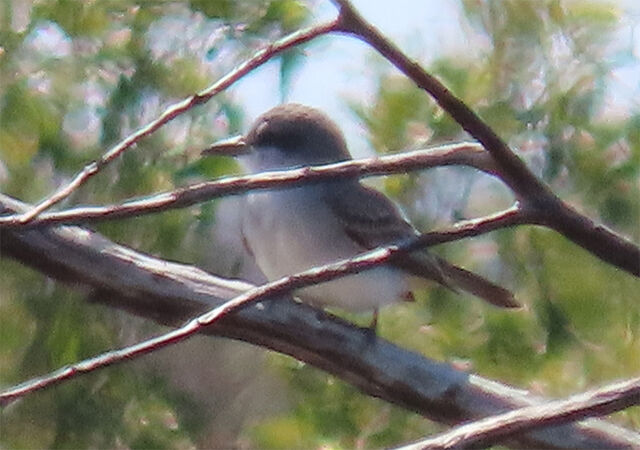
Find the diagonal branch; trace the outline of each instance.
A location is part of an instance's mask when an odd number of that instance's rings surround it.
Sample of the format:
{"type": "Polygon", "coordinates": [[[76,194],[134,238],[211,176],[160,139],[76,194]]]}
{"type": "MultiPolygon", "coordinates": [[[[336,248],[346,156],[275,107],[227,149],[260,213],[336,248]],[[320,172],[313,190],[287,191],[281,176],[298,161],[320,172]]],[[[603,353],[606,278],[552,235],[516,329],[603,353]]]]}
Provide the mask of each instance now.
{"type": "Polygon", "coordinates": [[[415,243],[409,246],[410,250],[433,246],[449,242],[460,240],[485,234],[499,229],[511,227],[518,225],[535,224],[535,218],[527,209],[522,209],[519,204],[515,204],[510,208],[484,217],[462,221],[455,224],[451,229],[424,233],[417,239],[415,243]]]}
{"type": "Polygon", "coordinates": [[[356,176],[369,176],[399,173],[432,167],[450,165],[466,165],[495,175],[490,157],[478,144],[465,143],[440,146],[432,149],[414,151],[400,154],[349,161],[328,165],[270,172],[261,174],[223,178],[190,186],[140,199],[133,199],[117,205],[78,207],[62,211],[42,214],[27,224],[21,224],[10,221],[12,216],[7,217],[4,225],[0,216],[0,227],[13,227],[36,226],[67,223],[83,223],[118,219],[155,213],[172,209],[182,208],[223,196],[242,193],[252,190],[290,187],[312,182],[338,178],[348,178],[356,176]]]}
{"type": "Polygon", "coordinates": [[[579,213],[560,199],[540,180],[528,169],[524,163],[492,129],[461,100],[454,95],[439,81],[428,73],[416,62],[409,58],[374,27],[363,19],[348,0],[334,0],[340,9],[339,22],[339,30],[356,36],[375,49],[422,89],[428,92],[444,110],[472,136],[479,141],[492,156],[500,172],[502,180],[512,189],[522,203],[535,210],[539,216],[544,218],[545,224],[605,261],[640,277],[640,249],[632,243],[606,228],[579,213]]]}
{"type": "Polygon", "coordinates": [[[449,113],[462,127],[466,131],[483,145],[492,156],[503,174],[504,180],[513,190],[521,196],[532,201],[532,205],[537,205],[537,202],[553,196],[552,192],[530,172],[522,160],[511,151],[505,142],[462,101],[453,94],[439,81],[428,73],[416,62],[409,58],[377,29],[363,18],[355,9],[348,0],[333,0],[340,8],[339,29],[362,40],[376,50],[421,88],[429,93],[443,109],[449,113]],[[538,200],[537,197],[544,192],[544,197],[538,200]]]}
{"type": "Polygon", "coordinates": [[[31,221],[42,212],[66,198],[108,164],[134,145],[144,137],[150,135],[162,126],[194,107],[204,103],[233,84],[245,75],[271,59],[276,55],[295,46],[305,43],[319,36],[327,34],[336,28],[337,21],[330,22],[295,32],[271,44],[255,53],[252,57],[241,64],[215,83],[204,90],[168,107],[160,116],[128,136],[109,150],[99,159],[88,164],[66,185],[28,210],[19,215],[6,217],[0,217],[0,224],[24,224],[31,221]]]}
{"type": "Polygon", "coordinates": [[[503,442],[506,438],[538,428],[577,421],[589,417],[601,416],[622,410],[640,403],[640,378],[615,383],[595,390],[578,394],[566,399],[526,407],[459,426],[438,436],[401,447],[402,450],[470,448],[484,448],[503,442]]]}
{"type": "MultiPolygon", "coordinates": [[[[203,329],[218,322],[233,312],[257,302],[277,298],[283,295],[290,294],[293,290],[336,279],[384,264],[399,253],[405,251],[409,245],[415,243],[415,238],[400,245],[382,247],[351,258],[314,268],[252,288],[217,307],[199,315],[180,327],[158,336],[119,350],[110,351],[89,359],[69,365],[47,375],[31,380],[0,392],[0,406],[4,406],[28,394],[54,385],[62,381],[71,379],[120,362],[127,361],[151,352],[183,341],[203,331],[203,329]]],[[[371,339],[375,339],[373,332],[369,331],[371,339]]]]}
{"type": "Polygon", "coordinates": [[[0,405],[7,404],[27,394],[92,371],[143,355],[159,349],[185,340],[232,313],[253,303],[286,295],[297,289],[343,277],[347,275],[361,272],[385,263],[399,254],[426,246],[431,242],[443,242],[472,236],[513,225],[520,220],[518,206],[484,219],[477,219],[447,232],[425,236],[417,236],[400,243],[382,247],[334,263],[312,268],[248,290],[210,311],[203,313],[177,329],[146,341],[118,350],[109,352],[62,368],[48,375],[24,382],[19,385],[0,392],[0,405]]]}
{"type": "MultiPolygon", "coordinates": [[[[203,330],[204,334],[224,336],[245,341],[287,354],[328,372],[358,387],[361,391],[447,424],[476,419],[539,402],[526,393],[478,376],[457,371],[448,365],[433,361],[377,338],[372,342],[370,334],[324,312],[305,305],[282,299],[244,308],[203,330]]],[[[196,268],[154,258],[113,243],[96,233],[78,227],[61,226],[24,230],[0,230],[0,254],[17,260],[57,279],[71,281],[74,286],[85,285],[95,290],[92,299],[174,327],[253,286],[243,282],[221,279],[196,268]]],[[[600,421],[591,421],[587,424],[552,427],[519,435],[515,439],[519,446],[531,448],[616,448],[640,446],[640,435],[600,421]]],[[[27,206],[0,194],[0,212],[25,211],[27,206]]]]}

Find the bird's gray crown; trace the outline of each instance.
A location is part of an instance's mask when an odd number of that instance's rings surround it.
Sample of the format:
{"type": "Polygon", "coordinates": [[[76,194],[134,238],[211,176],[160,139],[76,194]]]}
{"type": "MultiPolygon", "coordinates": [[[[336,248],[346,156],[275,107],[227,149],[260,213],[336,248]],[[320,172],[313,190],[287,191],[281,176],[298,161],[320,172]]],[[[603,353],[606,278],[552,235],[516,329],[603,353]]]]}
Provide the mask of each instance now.
{"type": "Polygon", "coordinates": [[[347,149],[344,137],[340,130],[328,116],[319,110],[303,105],[291,103],[278,106],[268,111],[259,117],[246,137],[246,143],[258,151],[262,148],[277,148],[308,163],[315,164],[328,163],[352,159],[347,149]]]}

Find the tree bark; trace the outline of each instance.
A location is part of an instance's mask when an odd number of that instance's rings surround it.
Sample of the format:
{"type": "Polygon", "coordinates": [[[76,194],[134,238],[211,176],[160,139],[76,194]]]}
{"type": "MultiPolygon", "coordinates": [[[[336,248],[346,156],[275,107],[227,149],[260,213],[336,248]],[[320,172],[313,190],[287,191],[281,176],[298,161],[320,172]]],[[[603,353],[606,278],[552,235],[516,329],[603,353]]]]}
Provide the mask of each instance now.
{"type": "MultiPolygon", "coordinates": [[[[363,392],[419,413],[435,421],[452,424],[488,416],[541,401],[524,392],[481,377],[456,370],[446,364],[433,361],[398,347],[334,316],[286,298],[267,301],[244,308],[206,329],[206,334],[228,337],[245,341],[286,354],[326,371],[356,386],[363,392]]],[[[113,243],[99,234],[80,227],[57,226],[23,230],[1,230],[0,235],[0,256],[13,258],[55,279],[91,288],[93,292],[91,298],[109,306],[122,309],[165,325],[176,326],[251,287],[245,282],[220,278],[195,267],[161,260],[113,243]]],[[[640,435],[599,420],[590,420],[577,424],[551,427],[530,432],[509,440],[507,444],[522,447],[569,448],[624,448],[640,446],[640,435]]],[[[0,194],[0,213],[27,211],[27,205],[0,194]]]]}

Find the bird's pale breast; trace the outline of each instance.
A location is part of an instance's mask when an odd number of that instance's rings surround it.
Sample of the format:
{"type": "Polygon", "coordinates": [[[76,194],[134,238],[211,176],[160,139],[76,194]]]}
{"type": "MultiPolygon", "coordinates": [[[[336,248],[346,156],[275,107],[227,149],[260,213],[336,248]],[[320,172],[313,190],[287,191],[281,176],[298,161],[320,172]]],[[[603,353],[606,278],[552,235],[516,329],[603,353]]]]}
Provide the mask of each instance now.
{"type": "MultiPolygon", "coordinates": [[[[270,281],[317,266],[354,256],[365,251],[348,237],[339,221],[318,192],[318,185],[284,190],[252,193],[246,197],[243,219],[243,231],[244,237],[260,268],[270,281]]],[[[366,311],[404,298],[409,291],[408,281],[400,270],[384,266],[301,290],[296,293],[303,300],[318,304],[335,306],[354,311],[366,311]]]]}

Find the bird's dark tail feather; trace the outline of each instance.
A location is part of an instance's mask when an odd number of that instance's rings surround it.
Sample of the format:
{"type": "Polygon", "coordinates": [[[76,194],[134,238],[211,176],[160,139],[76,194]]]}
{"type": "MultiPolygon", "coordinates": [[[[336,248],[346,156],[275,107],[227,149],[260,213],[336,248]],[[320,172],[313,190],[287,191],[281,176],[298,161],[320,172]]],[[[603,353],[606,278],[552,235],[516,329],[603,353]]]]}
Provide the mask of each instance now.
{"type": "Polygon", "coordinates": [[[484,300],[496,306],[508,308],[517,308],[521,306],[515,299],[512,293],[508,290],[474,273],[451,264],[439,258],[439,264],[442,271],[449,284],[454,288],[459,288],[484,300]]]}
{"type": "Polygon", "coordinates": [[[400,259],[394,263],[415,275],[433,280],[454,291],[461,289],[486,301],[498,307],[511,308],[521,307],[510,291],[474,273],[451,264],[443,259],[431,254],[413,254],[408,258],[400,259]]]}

